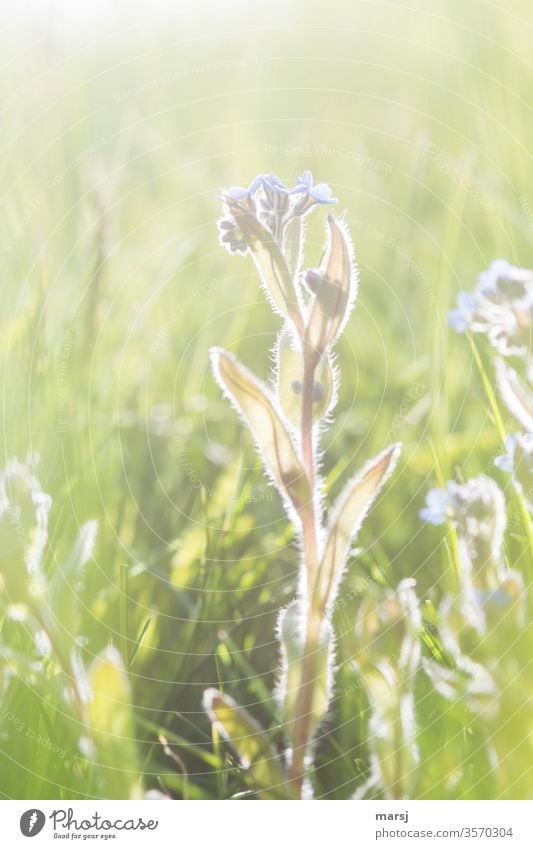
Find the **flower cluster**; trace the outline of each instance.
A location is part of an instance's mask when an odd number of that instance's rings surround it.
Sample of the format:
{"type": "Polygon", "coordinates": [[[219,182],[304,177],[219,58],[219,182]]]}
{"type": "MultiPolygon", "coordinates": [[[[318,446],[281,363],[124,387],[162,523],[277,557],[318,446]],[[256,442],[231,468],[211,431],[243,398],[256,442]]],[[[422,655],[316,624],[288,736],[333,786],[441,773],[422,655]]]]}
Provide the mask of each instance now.
{"type": "MultiPolygon", "coordinates": [[[[491,477],[481,475],[463,483],[448,481],[443,488],[429,490],[420,518],[434,525],[449,523],[452,529],[458,570],[458,586],[443,597],[438,612],[438,632],[442,648],[453,664],[445,665],[437,659],[422,659],[422,665],[437,691],[448,700],[463,699],[472,712],[482,712],[488,718],[496,719],[503,708],[498,680],[499,670],[491,671],[475,659],[481,646],[476,637],[482,636],[484,646],[508,636],[516,641],[516,627],[522,627],[524,616],[524,582],[520,573],[507,567],[504,556],[504,535],[506,527],[506,506],[503,492],[491,477]]],[[[531,335],[533,328],[533,272],[512,265],[504,260],[496,260],[481,274],[474,292],[459,294],[457,308],[449,314],[449,324],[459,333],[467,331],[484,334],[497,353],[495,360],[496,383],[502,401],[525,431],[505,437],[506,453],[494,460],[495,467],[512,474],[513,483],[526,508],[533,514],[533,395],[530,389],[533,375],[531,335]],[[522,360],[524,375],[520,375],[508,359],[522,360]]]]}
{"type": "MultiPolygon", "coordinates": [[[[509,603],[515,598],[515,583],[521,579],[505,567],[503,556],[503,548],[506,519],[505,501],[503,493],[495,481],[485,475],[481,475],[462,484],[449,480],[444,489],[431,489],[426,498],[426,505],[420,512],[420,517],[433,524],[438,525],[448,522],[453,526],[457,535],[463,599],[472,613],[471,604],[483,609],[488,600],[498,600],[509,603]]],[[[512,440],[513,450],[517,447],[512,440]]],[[[508,457],[502,459],[512,462],[508,457]]]]}
{"type": "Polygon", "coordinates": [[[458,535],[491,541],[495,549],[500,548],[505,520],[505,506],[502,493],[491,478],[482,475],[463,484],[452,481],[448,481],[444,489],[431,489],[427,495],[426,505],[420,512],[420,518],[435,525],[440,525],[450,520],[456,528],[458,535]]]}
{"type": "Polygon", "coordinates": [[[500,259],[493,262],[488,269],[480,274],[477,285],[473,293],[460,293],[457,300],[457,308],[449,313],[449,322],[451,327],[460,333],[468,329],[476,333],[484,333],[493,347],[503,356],[529,357],[533,322],[533,271],[523,269],[512,265],[505,260],[500,259]]]}
{"type": "Polygon", "coordinates": [[[230,188],[224,193],[225,215],[219,222],[220,242],[231,253],[246,253],[250,245],[246,233],[239,225],[238,212],[247,211],[257,217],[276,241],[283,245],[287,237],[288,224],[305,216],[314,206],[335,204],[339,201],[332,196],[332,190],[324,183],[314,184],[311,172],[307,170],[297,180],[296,185],[290,189],[276,174],[257,175],[247,188],[236,186],[230,188]]]}
{"type": "Polygon", "coordinates": [[[459,591],[445,595],[438,609],[439,635],[443,648],[453,663],[453,669],[434,659],[423,659],[422,666],[436,690],[445,698],[453,701],[463,699],[473,713],[484,712],[486,716],[496,718],[499,708],[498,687],[494,677],[484,665],[472,658],[472,635],[485,636],[503,633],[502,628],[512,627],[513,622],[521,623],[523,616],[523,597],[524,583],[520,573],[507,568],[502,554],[506,521],[504,495],[494,480],[483,475],[463,483],[448,481],[443,489],[433,489],[427,494],[426,505],[420,512],[421,518],[437,526],[448,521],[456,533],[459,577],[459,591]]]}
{"type": "MultiPolygon", "coordinates": [[[[495,360],[496,381],[501,399],[511,414],[522,427],[524,431],[507,436],[505,440],[506,453],[495,460],[495,465],[501,470],[512,474],[513,483],[529,511],[533,516],[533,275],[532,271],[513,266],[505,260],[495,260],[480,276],[475,291],[471,293],[461,293],[458,297],[458,307],[449,314],[449,323],[459,333],[468,329],[477,333],[484,333],[499,355],[495,360]],[[525,364],[523,377],[504,358],[515,357],[525,364]]],[[[428,505],[422,517],[434,522],[446,507],[441,495],[432,491],[428,497],[428,505]]]]}

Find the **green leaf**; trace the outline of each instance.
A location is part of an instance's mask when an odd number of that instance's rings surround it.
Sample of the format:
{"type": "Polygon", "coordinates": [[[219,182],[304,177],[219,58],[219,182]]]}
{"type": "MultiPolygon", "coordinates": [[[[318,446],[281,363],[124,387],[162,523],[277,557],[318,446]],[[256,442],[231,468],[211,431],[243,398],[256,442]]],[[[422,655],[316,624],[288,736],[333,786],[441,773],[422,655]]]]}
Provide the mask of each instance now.
{"type": "Polygon", "coordinates": [[[212,363],[215,376],[222,388],[244,418],[254,438],[267,468],[283,495],[287,497],[298,513],[302,512],[311,500],[307,478],[296,453],[294,445],[285,425],[267,388],[230,354],[217,347],[211,350],[212,363]]]}
{"type": "MultiPolygon", "coordinates": [[[[303,354],[289,333],[284,330],[279,334],[276,347],[278,395],[283,413],[295,428],[299,429],[301,425],[302,407],[302,395],[304,368],[303,354]]],[[[313,416],[315,422],[324,417],[333,407],[336,399],[335,380],[330,354],[326,351],[321,357],[315,372],[313,416]]]]}
{"type": "Polygon", "coordinates": [[[247,242],[263,286],[272,305],[282,316],[291,318],[300,333],[303,329],[302,316],[291,274],[279,246],[272,235],[263,225],[256,216],[240,203],[230,198],[225,198],[226,204],[247,242]]]}
{"type": "Polygon", "coordinates": [[[401,448],[398,443],[386,449],[375,458],[354,478],[348,483],[338,499],[332,511],[325,551],[319,572],[319,588],[321,603],[325,605],[331,605],[335,598],[344,566],[354,539],[367,513],[383,485],[392,472],[398,460],[401,448]]]}
{"type": "Polygon", "coordinates": [[[50,587],[51,609],[62,611],[61,619],[58,623],[62,641],[72,642],[77,633],[78,623],[84,587],[85,566],[92,558],[96,541],[98,526],[97,521],[88,521],[82,525],[72,548],[53,578],[50,587]]]}
{"type": "Polygon", "coordinates": [[[320,269],[308,271],[305,277],[307,287],[313,295],[309,310],[305,334],[306,342],[315,351],[322,352],[336,340],[348,318],[352,308],[357,291],[357,274],[353,258],[353,251],[350,238],[342,222],[337,221],[330,215],[327,219],[329,230],[327,247],[324,262],[320,269]]]}
{"type": "Polygon", "coordinates": [[[272,746],[268,736],[251,716],[230,697],[214,689],[207,689],[204,694],[203,704],[208,716],[217,730],[231,745],[236,753],[243,768],[249,770],[252,780],[262,791],[262,795],[268,798],[278,798],[285,795],[287,778],[276,752],[272,746]]]}
{"type": "Polygon", "coordinates": [[[98,655],[89,668],[87,678],[89,697],[87,708],[87,722],[97,748],[96,758],[107,767],[105,771],[108,792],[111,798],[142,798],[142,790],[139,774],[134,729],[131,693],[130,685],[119,654],[115,648],[109,646],[98,655]]]}

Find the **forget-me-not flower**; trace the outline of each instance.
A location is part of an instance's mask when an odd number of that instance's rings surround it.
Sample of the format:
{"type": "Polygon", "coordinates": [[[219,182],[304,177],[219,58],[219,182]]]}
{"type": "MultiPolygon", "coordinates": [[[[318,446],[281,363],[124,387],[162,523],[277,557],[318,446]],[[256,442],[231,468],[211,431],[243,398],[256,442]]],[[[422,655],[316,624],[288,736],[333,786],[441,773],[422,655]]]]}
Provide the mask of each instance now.
{"type": "Polygon", "coordinates": [[[298,177],[297,184],[289,193],[293,195],[301,195],[294,209],[295,214],[301,214],[302,211],[306,211],[315,203],[328,205],[338,203],[338,199],[333,197],[330,187],[324,183],[314,184],[311,171],[305,170],[302,175],[298,177]]]}
{"type": "Polygon", "coordinates": [[[476,333],[484,333],[493,347],[504,356],[528,356],[533,319],[533,272],[512,265],[504,259],[497,259],[479,275],[478,282],[473,293],[460,293],[457,300],[457,308],[450,312],[448,318],[451,327],[460,333],[468,329],[476,333]]]}
{"type": "Polygon", "coordinates": [[[426,506],[419,511],[419,515],[422,520],[437,526],[443,524],[448,520],[449,496],[446,491],[438,488],[433,488],[426,494],[426,506]]]}
{"type": "Polygon", "coordinates": [[[477,299],[473,293],[460,292],[457,298],[457,308],[451,311],[448,316],[448,320],[451,327],[458,333],[464,333],[469,327],[478,304],[477,299]]]}

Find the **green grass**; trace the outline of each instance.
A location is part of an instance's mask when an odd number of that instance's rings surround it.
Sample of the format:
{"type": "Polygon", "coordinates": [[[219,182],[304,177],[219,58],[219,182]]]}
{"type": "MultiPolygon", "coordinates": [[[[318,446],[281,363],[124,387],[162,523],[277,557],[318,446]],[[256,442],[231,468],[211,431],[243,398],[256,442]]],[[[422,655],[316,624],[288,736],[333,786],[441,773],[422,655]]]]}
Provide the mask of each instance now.
{"type": "MultiPolygon", "coordinates": [[[[358,303],[338,350],[342,380],[335,424],[323,440],[329,457],[325,471],[332,491],[392,439],[404,442],[401,466],[363,527],[344,592],[363,576],[382,575],[387,586],[413,575],[426,613],[454,583],[456,563],[440,529],[427,528],[417,518],[427,490],[441,475],[470,477],[488,469],[501,444],[485,382],[492,379],[489,351],[479,344],[479,364],[467,340],[448,331],[446,314],[460,288],[471,289],[479,271],[500,255],[529,268],[532,264],[531,127],[531,17],[527,2],[370,3],[338,1],[329,5],[227,6],[224,15],[207,4],[167,26],[129,17],[91,44],[15,28],[2,31],[2,108],[0,365],[2,420],[0,468],[11,457],[38,451],[40,484],[53,498],[46,572],[53,579],[85,520],[98,519],[98,543],[78,599],[74,636],[84,636],[82,654],[87,664],[111,642],[119,651],[131,679],[136,765],[87,760],[77,744],[84,731],[64,701],[62,674],[53,662],[37,675],[31,628],[6,619],[2,626],[0,794],[16,798],[73,798],[118,796],[127,791],[129,768],[143,772],[145,787],[191,798],[225,798],[248,788],[230,750],[214,738],[200,701],[207,685],[229,692],[268,728],[277,723],[271,692],[277,676],[276,613],[295,594],[296,556],[276,492],[268,487],[241,424],[222,398],[209,372],[208,348],[215,343],[233,351],[263,377],[278,324],[263,300],[250,259],[231,258],[216,243],[219,187],[246,183],[258,172],[274,171],[289,180],[306,168],[333,187],[354,238],[361,275],[358,303]],[[64,757],[30,740],[27,729],[62,747],[64,757]],[[164,735],[175,757],[166,755],[158,736],[164,735]]],[[[448,704],[421,675],[416,693],[422,762],[415,794],[422,798],[528,798],[532,790],[524,692],[531,692],[529,633],[504,624],[481,656],[498,661],[506,720],[495,729],[485,714],[473,718],[464,701],[448,704]],[[495,769],[490,744],[501,758],[495,769]]],[[[318,795],[343,798],[352,794],[368,772],[368,705],[352,665],[357,594],[336,614],[339,671],[333,710],[318,745],[318,795]]],[[[507,560],[527,575],[531,557],[524,513],[507,539],[507,560]]],[[[318,213],[310,226],[308,265],[318,265],[324,230],[318,213]]],[[[518,508],[505,477],[490,469],[509,496],[510,512],[518,508]]],[[[66,607],[49,611],[61,624],[66,607]]]]}

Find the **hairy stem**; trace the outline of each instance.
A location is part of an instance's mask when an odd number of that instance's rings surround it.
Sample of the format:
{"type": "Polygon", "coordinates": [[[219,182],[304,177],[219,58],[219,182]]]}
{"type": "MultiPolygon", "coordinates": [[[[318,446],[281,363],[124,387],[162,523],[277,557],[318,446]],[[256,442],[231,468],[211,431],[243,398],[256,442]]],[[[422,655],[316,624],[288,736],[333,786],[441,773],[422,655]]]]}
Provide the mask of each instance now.
{"type": "Polygon", "coordinates": [[[315,664],[319,643],[321,616],[314,603],[315,596],[314,587],[318,570],[318,533],[316,507],[314,497],[314,488],[316,480],[315,455],[313,433],[313,395],[315,371],[320,357],[314,350],[305,350],[304,355],[304,368],[302,396],[301,438],[303,466],[309,482],[312,500],[303,522],[303,533],[304,563],[306,574],[306,588],[307,612],[305,650],[302,665],[302,676],[295,724],[294,739],[290,777],[298,796],[301,798],[305,776],[305,758],[310,742],[310,727],[315,677],[315,664]]]}

